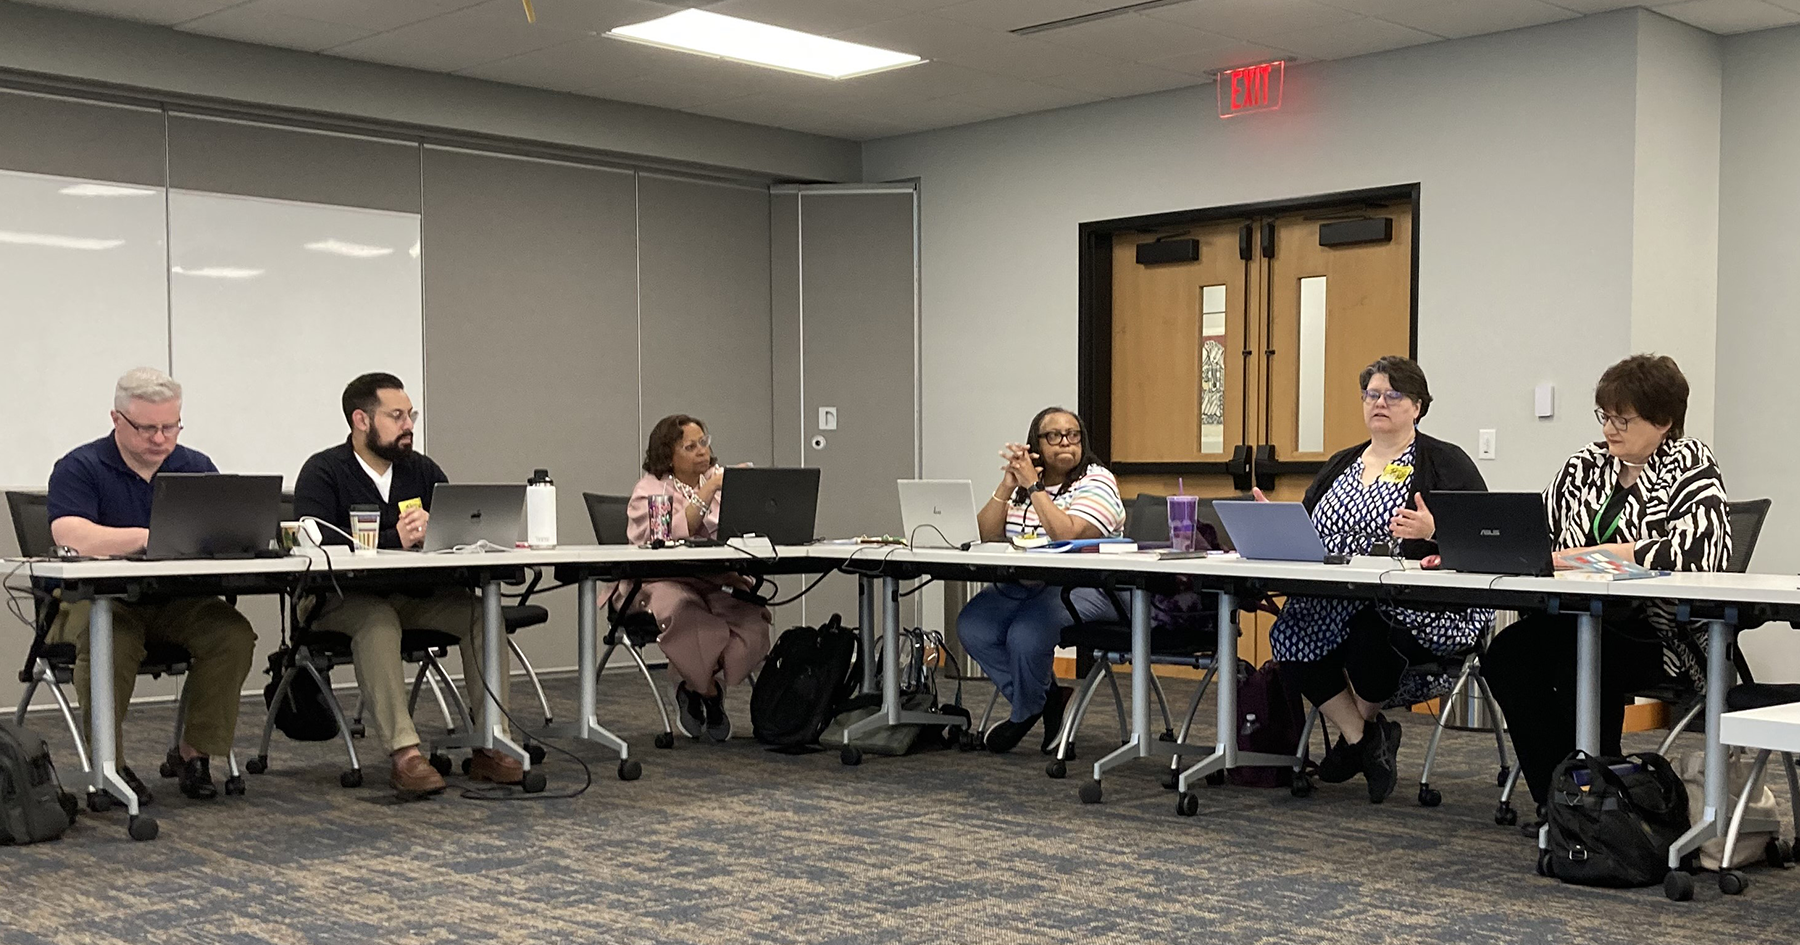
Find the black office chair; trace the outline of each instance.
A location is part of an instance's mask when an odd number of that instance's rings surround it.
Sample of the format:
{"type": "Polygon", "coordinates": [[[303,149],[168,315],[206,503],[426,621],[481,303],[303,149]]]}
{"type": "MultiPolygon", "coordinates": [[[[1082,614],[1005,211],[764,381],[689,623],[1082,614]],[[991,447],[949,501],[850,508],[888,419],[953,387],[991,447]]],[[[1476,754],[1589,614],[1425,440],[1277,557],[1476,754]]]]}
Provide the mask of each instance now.
{"type": "MultiPolygon", "coordinates": [[[[60,598],[34,590],[34,636],[18,680],[26,686],[14,714],[15,724],[22,724],[39,688],[48,688],[71,734],[85,781],[91,781],[91,764],[79,720],[62,686],[71,684],[79,647],[73,642],[49,642],[48,637],[61,606],[60,598]]],[[[47,493],[31,491],[7,491],[6,497],[22,557],[48,557],[55,546],[48,516],[47,493]]],[[[185,677],[192,660],[186,648],[170,643],[146,642],[146,654],[139,665],[138,675],[185,677]]],[[[177,710],[172,736],[159,772],[165,779],[177,776],[181,763],[179,747],[186,720],[188,694],[184,683],[176,701],[177,710]]],[[[224,790],[227,795],[243,795],[245,786],[234,752],[229,752],[224,790]]],[[[108,806],[108,802],[90,790],[89,806],[108,806]]]]}
{"type": "MultiPolygon", "coordinates": [[[[623,604],[617,603],[609,593],[607,601],[607,631],[603,640],[605,648],[597,663],[600,673],[607,667],[615,650],[623,646],[634,661],[648,687],[661,718],[662,730],[655,736],[654,744],[661,749],[673,748],[674,741],[673,726],[660,692],[641,653],[642,648],[656,641],[660,633],[655,617],[646,611],[635,610],[633,606],[642,590],[642,580],[633,580],[628,586],[623,604]]],[[[597,542],[602,545],[628,544],[628,496],[583,493],[597,542]]]]}

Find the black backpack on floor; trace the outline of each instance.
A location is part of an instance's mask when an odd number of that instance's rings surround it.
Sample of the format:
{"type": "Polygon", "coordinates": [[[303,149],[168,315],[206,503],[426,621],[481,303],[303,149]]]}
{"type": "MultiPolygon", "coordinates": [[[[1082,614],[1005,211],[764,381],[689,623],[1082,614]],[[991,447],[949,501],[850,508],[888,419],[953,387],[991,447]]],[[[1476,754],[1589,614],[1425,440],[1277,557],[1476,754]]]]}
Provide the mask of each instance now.
{"type": "Polygon", "coordinates": [[[58,839],[74,822],[79,807],[76,798],[61,788],[44,739],[29,730],[5,720],[0,722],[0,844],[25,844],[58,839]]]}
{"type": "Polygon", "coordinates": [[[819,628],[795,627],[781,634],[762,666],[751,696],[751,718],[755,738],[766,745],[791,748],[814,745],[834,716],[855,691],[860,667],[858,632],[842,626],[840,615],[835,614],[819,628]]]}
{"type": "Polygon", "coordinates": [[[1653,752],[1605,759],[1577,752],[1556,766],[1546,813],[1549,849],[1540,857],[1539,871],[1570,884],[1609,887],[1651,886],[1663,880],[1667,873],[1669,849],[1690,826],[1687,790],[1665,758],[1653,752]]]}
{"type": "MultiPolygon", "coordinates": [[[[274,714],[275,727],[293,741],[328,741],[337,737],[340,731],[332,708],[331,695],[323,691],[312,675],[303,668],[294,674],[279,706],[274,705],[276,692],[283,674],[294,658],[294,649],[284,646],[269,656],[269,666],[266,672],[270,678],[264,689],[265,703],[274,714]]],[[[329,681],[328,671],[323,672],[329,681]]]]}

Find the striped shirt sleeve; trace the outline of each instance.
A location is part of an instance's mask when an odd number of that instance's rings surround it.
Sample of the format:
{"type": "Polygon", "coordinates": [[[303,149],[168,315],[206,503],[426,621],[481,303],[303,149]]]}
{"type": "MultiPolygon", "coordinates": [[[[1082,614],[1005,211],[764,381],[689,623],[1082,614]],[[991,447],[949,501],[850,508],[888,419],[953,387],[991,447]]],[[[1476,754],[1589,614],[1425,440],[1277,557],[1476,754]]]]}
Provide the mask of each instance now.
{"type": "Polygon", "coordinates": [[[1093,524],[1103,537],[1116,537],[1121,534],[1126,512],[1115,478],[1110,471],[1098,465],[1090,466],[1086,474],[1069,489],[1057,498],[1056,504],[1072,516],[1077,516],[1093,524]]]}

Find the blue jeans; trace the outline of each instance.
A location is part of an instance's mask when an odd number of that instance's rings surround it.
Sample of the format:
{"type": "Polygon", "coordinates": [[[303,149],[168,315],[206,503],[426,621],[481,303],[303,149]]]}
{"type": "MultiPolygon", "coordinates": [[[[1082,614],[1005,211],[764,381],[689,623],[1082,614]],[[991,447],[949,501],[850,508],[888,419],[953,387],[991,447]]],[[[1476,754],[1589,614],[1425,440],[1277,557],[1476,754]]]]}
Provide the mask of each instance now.
{"type": "MultiPolygon", "coordinates": [[[[1011,720],[1020,723],[1042,712],[1053,677],[1054,650],[1058,646],[1062,629],[1074,623],[1062,599],[1062,588],[1053,586],[1007,584],[991,586],[971,599],[958,615],[957,632],[964,650],[973,657],[1011,705],[1011,720]]],[[[1071,591],[1071,599],[1083,620],[1117,619],[1117,612],[1100,589],[1078,588],[1071,591]]]]}

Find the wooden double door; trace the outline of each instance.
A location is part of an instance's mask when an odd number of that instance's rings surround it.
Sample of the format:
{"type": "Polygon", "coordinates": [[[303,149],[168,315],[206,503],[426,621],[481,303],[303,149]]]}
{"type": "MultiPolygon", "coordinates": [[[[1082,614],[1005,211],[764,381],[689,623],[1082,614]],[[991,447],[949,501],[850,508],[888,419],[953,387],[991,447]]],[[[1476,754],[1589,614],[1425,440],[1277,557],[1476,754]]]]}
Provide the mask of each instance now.
{"type": "MultiPolygon", "coordinates": [[[[1414,349],[1415,193],[1384,199],[1364,198],[1184,223],[1174,214],[1084,227],[1091,284],[1083,320],[1096,354],[1086,367],[1083,402],[1102,454],[1112,463],[1124,494],[1174,494],[1180,484],[1201,497],[1232,497],[1259,485],[1271,499],[1298,500],[1330,454],[1366,439],[1358,381],[1362,369],[1383,355],[1411,355],[1414,349]]],[[[1266,658],[1266,627],[1249,622],[1242,654],[1248,659],[1266,658]]]]}

